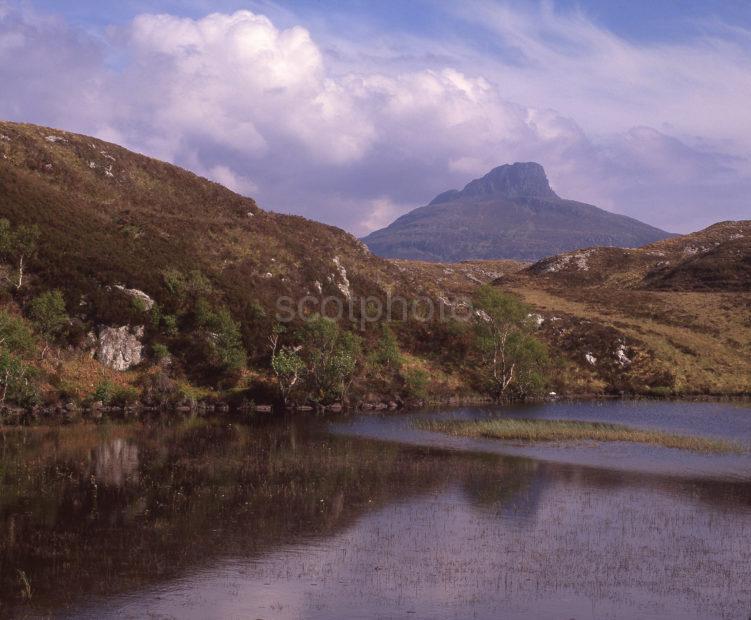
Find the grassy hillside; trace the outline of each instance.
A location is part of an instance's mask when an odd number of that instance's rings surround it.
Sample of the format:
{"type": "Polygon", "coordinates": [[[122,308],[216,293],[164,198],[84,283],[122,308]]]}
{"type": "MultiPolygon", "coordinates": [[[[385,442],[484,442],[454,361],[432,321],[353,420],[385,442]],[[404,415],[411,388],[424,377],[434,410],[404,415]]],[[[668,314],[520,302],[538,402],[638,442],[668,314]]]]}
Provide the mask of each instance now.
{"type": "Polygon", "coordinates": [[[575,385],[633,385],[635,380],[659,393],[701,394],[748,393],[751,389],[751,221],[719,223],[700,232],[659,242],[638,249],[590,248],[546,259],[497,281],[498,285],[516,292],[548,318],[542,325],[547,340],[574,362],[566,374],[570,390],[575,385]],[[633,360],[624,368],[613,354],[624,344],[633,360]],[[585,361],[587,353],[597,360],[594,364],[585,361]]]}
{"type": "Polygon", "coordinates": [[[531,265],[512,261],[475,261],[447,264],[383,260],[346,232],[301,218],[265,212],[254,201],[186,171],[95,139],[43,127],[0,122],[0,221],[0,362],[18,378],[4,403],[105,402],[127,404],[140,400],[178,404],[219,397],[267,402],[280,398],[286,381],[292,400],[407,401],[483,397],[473,324],[477,319],[470,302],[480,286],[490,283],[528,303],[535,334],[550,349],[549,389],[568,394],[616,392],[664,394],[749,392],[749,223],[724,223],[696,235],[672,239],[637,250],[595,248],[562,255],[531,265]],[[123,329],[144,344],[141,362],[122,373],[104,365],[96,343],[104,328],[123,329]],[[287,297],[293,303],[308,298],[303,314],[313,315],[324,297],[344,308],[338,324],[307,325],[299,316],[279,330],[278,303],[287,297]],[[415,304],[406,319],[386,324],[376,311],[393,295],[415,304]],[[20,287],[18,244],[39,235],[32,251],[25,252],[20,287]],[[462,320],[429,312],[428,303],[456,314],[462,320]],[[331,353],[324,361],[315,356],[318,350],[331,353]]]}

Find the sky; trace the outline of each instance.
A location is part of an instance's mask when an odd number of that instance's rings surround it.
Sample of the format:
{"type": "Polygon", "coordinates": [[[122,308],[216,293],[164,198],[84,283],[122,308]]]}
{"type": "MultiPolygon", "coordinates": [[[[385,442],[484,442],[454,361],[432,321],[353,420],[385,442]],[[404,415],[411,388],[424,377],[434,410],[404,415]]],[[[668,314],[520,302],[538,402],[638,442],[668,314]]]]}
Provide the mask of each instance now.
{"type": "Polygon", "coordinates": [[[256,199],[261,207],[324,221],[361,236],[504,163],[535,160],[543,165],[558,195],[594,204],[674,232],[690,232],[722,220],[751,218],[751,4],[746,0],[564,0],[552,1],[282,0],[0,0],[0,118],[35,123],[92,135],[187,168],[256,199]]]}

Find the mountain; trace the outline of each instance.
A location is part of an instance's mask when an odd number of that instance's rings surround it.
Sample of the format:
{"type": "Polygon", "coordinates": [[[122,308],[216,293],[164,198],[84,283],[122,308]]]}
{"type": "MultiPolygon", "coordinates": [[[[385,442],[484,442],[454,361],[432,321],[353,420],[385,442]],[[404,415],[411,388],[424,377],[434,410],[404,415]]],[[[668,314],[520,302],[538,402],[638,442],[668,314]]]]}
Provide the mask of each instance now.
{"type": "Polygon", "coordinates": [[[595,246],[636,247],[670,237],[669,233],[628,217],[608,212],[591,205],[561,198],[551,189],[543,167],[535,162],[499,166],[481,178],[473,180],[461,190],[451,190],[441,193],[426,206],[418,208],[399,218],[386,228],[373,232],[362,240],[375,254],[386,257],[451,262],[474,259],[509,259],[530,261],[583,247],[595,246]]]}

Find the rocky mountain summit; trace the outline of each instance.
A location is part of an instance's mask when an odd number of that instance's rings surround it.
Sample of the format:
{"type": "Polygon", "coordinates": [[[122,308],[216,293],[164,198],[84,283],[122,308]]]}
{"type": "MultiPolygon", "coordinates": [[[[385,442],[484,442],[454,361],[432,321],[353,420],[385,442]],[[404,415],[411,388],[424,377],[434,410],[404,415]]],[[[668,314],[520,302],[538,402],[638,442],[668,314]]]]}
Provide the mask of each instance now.
{"type": "Polygon", "coordinates": [[[498,166],[481,178],[471,181],[461,190],[453,189],[439,194],[426,206],[413,210],[383,229],[373,232],[363,240],[374,253],[385,257],[449,262],[490,259],[537,260],[544,257],[589,246],[636,247],[671,237],[669,233],[628,217],[608,212],[592,205],[561,198],[551,188],[543,168],[539,163],[529,162],[498,166]]]}

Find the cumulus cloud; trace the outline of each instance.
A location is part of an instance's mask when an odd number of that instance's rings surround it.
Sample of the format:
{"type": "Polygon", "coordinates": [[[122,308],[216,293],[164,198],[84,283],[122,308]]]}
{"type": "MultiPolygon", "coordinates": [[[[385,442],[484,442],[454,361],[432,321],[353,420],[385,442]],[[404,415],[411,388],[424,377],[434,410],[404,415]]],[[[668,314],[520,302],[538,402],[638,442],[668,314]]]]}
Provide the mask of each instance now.
{"type": "Polygon", "coordinates": [[[8,87],[0,100],[0,114],[8,118],[46,123],[95,134],[186,167],[259,200],[264,207],[320,219],[363,234],[502,163],[534,160],[545,165],[555,189],[564,196],[587,201],[676,231],[694,229],[720,219],[747,217],[751,170],[746,154],[751,146],[751,129],[744,101],[751,92],[751,55],[742,34],[723,39],[708,36],[689,44],[638,47],[601,28],[580,13],[559,13],[544,7],[535,13],[482,2],[455,19],[470,19],[513,51],[510,57],[490,57],[443,42],[409,42],[424,47],[404,63],[373,61],[385,57],[383,41],[376,56],[366,43],[350,42],[337,54],[299,25],[281,28],[266,17],[246,11],[195,18],[144,13],[100,40],[45,16],[17,10],[0,11],[0,80],[8,87]]]}

